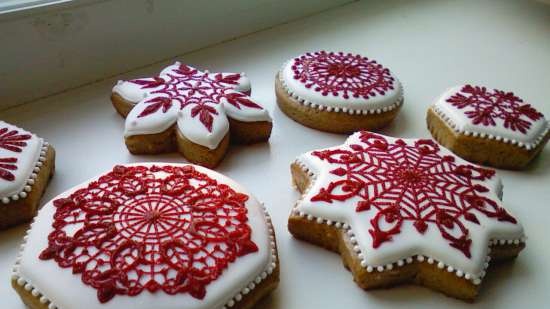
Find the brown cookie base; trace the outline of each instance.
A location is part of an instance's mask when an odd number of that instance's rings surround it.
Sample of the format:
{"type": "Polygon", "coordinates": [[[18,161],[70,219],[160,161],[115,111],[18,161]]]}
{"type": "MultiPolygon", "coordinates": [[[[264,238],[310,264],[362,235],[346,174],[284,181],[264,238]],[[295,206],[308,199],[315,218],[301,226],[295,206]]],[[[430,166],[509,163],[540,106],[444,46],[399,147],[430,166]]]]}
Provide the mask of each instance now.
{"type": "Polygon", "coordinates": [[[36,214],[39,208],[40,200],[45,191],[45,190],[50,179],[53,175],[55,167],[55,151],[51,144],[46,152],[46,159],[41,167],[31,191],[28,194],[26,198],[22,198],[16,201],[12,201],[7,204],[0,204],[0,231],[19,224],[30,221],[36,214]]]}
{"type": "Polygon", "coordinates": [[[351,133],[361,130],[373,130],[381,128],[389,124],[397,115],[401,107],[401,105],[390,111],[378,114],[354,115],[342,112],[331,112],[309,107],[302,104],[288,94],[284,88],[277,73],[275,80],[275,90],[277,99],[277,103],[280,109],[288,116],[294,120],[308,127],[323,131],[335,133],[351,133]]]}
{"type": "MultiPolygon", "coordinates": [[[[229,118],[230,134],[226,135],[215,149],[210,149],[207,147],[194,143],[188,139],[177,129],[177,125],[174,125],[162,132],[154,134],[150,134],[136,135],[125,137],[125,143],[129,151],[133,154],[157,154],[178,151],[189,161],[206,167],[213,168],[217,166],[225,156],[230,142],[245,144],[267,141],[270,136],[272,128],[272,123],[267,121],[249,122],[245,122],[229,118]]],[[[134,104],[122,98],[119,94],[113,93],[111,99],[114,107],[121,116],[126,117],[134,106],[134,104]]]]}
{"type": "MultiPolygon", "coordinates": [[[[345,268],[350,270],[356,283],[362,288],[366,290],[391,287],[398,284],[409,283],[419,284],[441,292],[449,296],[472,302],[478,293],[479,285],[474,284],[469,280],[459,277],[443,268],[439,269],[436,263],[430,265],[427,261],[419,262],[415,257],[412,263],[397,267],[390,270],[368,272],[366,268],[361,266],[361,260],[353,249],[353,245],[344,230],[293,214],[289,217],[288,229],[293,236],[335,252],[341,254],[345,268]]],[[[492,245],[491,252],[492,261],[497,261],[515,258],[524,247],[523,243],[516,245],[492,245]]],[[[311,182],[310,177],[298,164],[292,164],[291,169],[293,180],[300,192],[304,195],[311,182]]]]}
{"type": "Polygon", "coordinates": [[[550,137],[550,132],[548,132],[542,141],[534,148],[530,150],[508,143],[492,139],[469,136],[455,132],[430,106],[427,113],[427,125],[433,137],[439,143],[452,151],[459,156],[471,162],[491,166],[498,168],[513,169],[520,169],[526,167],[542,150],[550,137]]]}
{"type": "MultiPolygon", "coordinates": [[[[252,308],[265,297],[277,288],[280,280],[279,278],[280,274],[280,267],[277,248],[276,249],[277,258],[276,262],[276,266],[271,274],[270,274],[252,289],[250,293],[246,294],[242,294],[242,299],[236,302],[232,308],[237,309],[248,309],[252,308]]],[[[49,302],[44,303],[40,302],[41,295],[33,296],[31,291],[27,291],[24,287],[18,284],[16,279],[12,279],[11,284],[13,288],[19,295],[25,305],[31,309],[48,309],[49,302]]],[[[272,234],[274,242],[276,243],[274,231],[272,234]]],[[[182,309],[185,308],[185,304],[182,304],[182,309]]],[[[147,291],[143,292],[147,294],[147,291]]]]}

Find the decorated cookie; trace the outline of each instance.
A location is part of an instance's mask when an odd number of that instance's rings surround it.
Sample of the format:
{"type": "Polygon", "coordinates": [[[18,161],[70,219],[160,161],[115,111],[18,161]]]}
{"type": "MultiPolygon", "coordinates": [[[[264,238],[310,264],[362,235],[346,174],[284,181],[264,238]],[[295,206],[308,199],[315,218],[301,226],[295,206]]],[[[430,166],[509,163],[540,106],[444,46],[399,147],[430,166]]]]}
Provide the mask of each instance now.
{"type": "Polygon", "coordinates": [[[550,136],[550,127],[548,122],[541,113],[513,93],[479,86],[467,85],[462,85],[451,88],[444,92],[428,110],[427,121],[428,127],[435,139],[461,157],[469,161],[501,168],[517,169],[526,166],[544,147],[550,136]]]}
{"type": "Polygon", "coordinates": [[[288,228],[294,236],[340,253],[346,266],[350,269],[358,285],[365,289],[388,287],[399,283],[412,282],[423,285],[460,299],[471,300],[477,295],[479,286],[491,261],[515,258],[525,246],[523,228],[517,220],[501,206],[502,187],[495,171],[473,165],[457,157],[431,140],[421,139],[399,139],[362,131],[350,136],[344,145],[310,152],[300,156],[291,166],[293,180],[302,195],[296,204],[289,219],[288,228]]]}
{"type": "Polygon", "coordinates": [[[0,230],[31,220],[37,212],[40,200],[54,171],[54,161],[55,153],[53,148],[47,142],[33,134],[0,120],[0,230]]]}
{"type": "Polygon", "coordinates": [[[210,167],[216,166],[225,155],[230,141],[237,143],[251,143],[269,140],[272,126],[271,119],[267,111],[249,96],[251,92],[249,79],[243,74],[225,73],[208,73],[177,62],[163,70],[158,76],[119,82],[113,89],[111,99],[116,110],[126,119],[124,133],[126,146],[132,154],[154,154],[178,150],[191,162],[210,167]]]}
{"type": "Polygon", "coordinates": [[[32,309],[75,308],[100,309],[177,309],[248,308],[278,285],[279,270],[274,232],[269,216],[263,206],[241,186],[223,175],[199,166],[142,163],[138,165],[115,166],[112,170],[63,193],[43,207],[29,230],[13,273],[12,284],[24,302],[32,309]]]}
{"type": "Polygon", "coordinates": [[[319,52],[306,53],[286,62],[276,76],[275,87],[278,105],[283,112],[296,121],[311,128],[336,133],[349,133],[364,129],[372,130],[386,125],[395,118],[403,102],[403,89],[398,79],[385,67],[373,60],[363,56],[348,53],[319,51],[319,52]]]}

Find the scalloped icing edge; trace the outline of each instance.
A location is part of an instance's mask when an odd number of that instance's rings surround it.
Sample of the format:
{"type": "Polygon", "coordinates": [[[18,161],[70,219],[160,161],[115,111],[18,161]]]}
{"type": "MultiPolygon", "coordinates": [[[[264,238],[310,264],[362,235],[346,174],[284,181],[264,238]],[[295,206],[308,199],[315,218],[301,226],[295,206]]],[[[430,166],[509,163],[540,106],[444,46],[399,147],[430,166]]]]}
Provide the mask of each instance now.
{"type": "Polygon", "coordinates": [[[497,135],[488,134],[465,130],[460,129],[452,120],[451,117],[447,116],[440,108],[434,104],[430,106],[433,112],[444,121],[450,129],[451,128],[455,133],[478,138],[482,138],[492,140],[494,140],[515,146],[520,148],[524,148],[528,151],[535,149],[545,138],[550,131],[550,123],[546,120],[546,127],[534,140],[534,142],[526,144],[515,139],[510,139],[497,135]]]}
{"type": "MultiPolygon", "coordinates": [[[[249,282],[238,292],[235,295],[225,302],[221,309],[226,309],[234,306],[243,299],[243,295],[247,295],[253,290],[265,279],[272,274],[278,265],[278,254],[275,237],[275,234],[271,218],[264,203],[260,202],[260,204],[263,210],[268,230],[269,236],[271,254],[268,262],[264,270],[254,278],[256,279],[249,282]]],[[[32,283],[21,276],[19,272],[20,261],[30,232],[35,224],[35,220],[34,218],[29,228],[26,232],[14,265],[12,269],[12,274],[11,279],[28,291],[43,304],[48,304],[48,309],[59,309],[51,299],[41,293],[32,283]]]]}
{"type": "Polygon", "coordinates": [[[26,183],[21,190],[14,194],[10,196],[2,197],[1,200],[2,204],[8,204],[13,201],[17,201],[20,199],[25,199],[32,190],[35,183],[35,179],[37,178],[40,171],[46,159],[47,152],[49,147],[49,143],[45,141],[41,138],[38,138],[40,143],[42,144],[40,148],[40,154],[36,162],[32,172],[29,176],[25,182],[26,183]]]}
{"type": "MultiPolygon", "coordinates": [[[[284,80],[282,72],[285,67],[290,60],[283,64],[277,75],[282,87],[288,95],[302,105],[309,108],[318,109],[322,111],[324,110],[328,112],[342,113],[346,113],[352,115],[358,115],[379,114],[391,111],[398,108],[403,105],[404,99],[404,90],[403,86],[401,82],[399,82],[399,86],[401,95],[396,101],[389,105],[382,108],[370,109],[369,108],[363,109],[349,109],[345,107],[341,108],[337,107],[328,106],[315,103],[308,100],[295,94],[288,86],[284,80]]],[[[398,79],[394,77],[396,80],[398,79]]]]}
{"type": "Polygon", "coordinates": [[[314,216],[298,210],[297,207],[312,186],[316,179],[317,175],[303,162],[297,158],[293,163],[299,166],[309,177],[310,182],[308,187],[304,191],[294,205],[292,209],[291,214],[305,218],[310,221],[314,220],[319,224],[325,224],[329,226],[333,226],[338,229],[342,230],[348,237],[353,246],[353,251],[361,261],[360,266],[370,273],[375,271],[380,272],[389,271],[395,268],[410,264],[415,260],[422,262],[426,261],[429,264],[436,264],[439,269],[445,269],[449,272],[453,273],[458,277],[471,281],[475,285],[480,285],[485,275],[491,259],[490,255],[492,246],[511,244],[518,245],[521,243],[525,243],[527,238],[524,236],[518,239],[490,239],[488,243],[488,249],[482,271],[477,275],[466,273],[443,261],[439,261],[431,257],[423,255],[412,255],[384,265],[368,265],[360,248],[357,244],[357,242],[351,226],[347,222],[332,221],[325,218],[314,216]]]}

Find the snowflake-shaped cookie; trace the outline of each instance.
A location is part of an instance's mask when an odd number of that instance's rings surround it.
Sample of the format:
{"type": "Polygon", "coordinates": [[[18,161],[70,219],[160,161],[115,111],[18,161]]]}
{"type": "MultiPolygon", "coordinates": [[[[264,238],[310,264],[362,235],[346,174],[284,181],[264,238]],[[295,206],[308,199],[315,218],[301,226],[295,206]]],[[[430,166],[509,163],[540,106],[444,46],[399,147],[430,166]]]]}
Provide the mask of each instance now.
{"type": "Polygon", "coordinates": [[[461,85],[449,89],[441,96],[437,100],[433,106],[434,111],[440,115],[455,131],[464,134],[493,139],[518,146],[530,150],[534,148],[543,140],[549,129],[548,123],[541,113],[513,93],[496,89],[488,89],[487,87],[470,85],[461,85]]]}
{"type": "Polygon", "coordinates": [[[163,132],[174,126],[182,135],[193,143],[211,149],[216,149],[222,140],[228,133],[230,129],[228,118],[242,122],[250,123],[257,122],[271,122],[271,118],[265,109],[250,97],[250,82],[244,74],[228,73],[211,73],[207,71],[202,71],[177,62],[163,70],[158,76],[119,82],[113,89],[113,93],[121,97],[126,102],[134,105],[129,112],[121,111],[123,115],[127,113],[124,137],[155,134],[163,132]]]}
{"type": "Polygon", "coordinates": [[[311,185],[294,209],[297,214],[310,218],[318,218],[318,222],[347,225],[355,246],[354,250],[361,260],[361,266],[370,271],[382,271],[406,264],[413,257],[417,256],[448,268],[449,270],[478,284],[484,276],[489,247],[493,241],[518,245],[523,236],[522,226],[502,206],[500,181],[494,171],[473,165],[459,158],[446,149],[439,146],[432,140],[394,138],[368,132],[358,132],[350,137],[344,145],[303,154],[297,161],[300,166],[311,173],[311,185]]]}
{"type": "Polygon", "coordinates": [[[142,164],[138,165],[115,166],[112,170],[56,198],[41,211],[27,241],[26,249],[16,267],[17,276],[45,295],[53,305],[62,308],[74,308],[83,303],[89,308],[123,308],[120,304],[130,304],[134,308],[172,308],[171,303],[185,304],[188,308],[212,308],[230,301],[234,304],[238,300],[231,298],[243,289],[251,278],[258,283],[274,272],[276,257],[274,241],[263,210],[253,197],[242,191],[241,187],[213,171],[191,165],[142,164]],[[62,281],[54,284],[43,285],[54,277],[62,281]],[[72,289],[60,294],[59,289],[72,289]]]}

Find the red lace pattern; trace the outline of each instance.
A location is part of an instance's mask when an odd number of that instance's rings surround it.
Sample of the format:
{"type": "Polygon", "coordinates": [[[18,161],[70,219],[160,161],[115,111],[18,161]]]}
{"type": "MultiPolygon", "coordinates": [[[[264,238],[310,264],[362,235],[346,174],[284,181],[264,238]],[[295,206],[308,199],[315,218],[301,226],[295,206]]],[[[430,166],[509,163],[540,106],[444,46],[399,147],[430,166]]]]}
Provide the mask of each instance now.
{"type": "Polygon", "coordinates": [[[168,294],[188,293],[199,300],[205,297],[207,285],[218,278],[231,262],[241,256],[257,251],[258,247],[252,240],[245,206],[248,196],[237,192],[189,166],[180,167],[172,166],[116,166],[112,171],[67,197],[58,199],[53,202],[56,208],[52,231],[48,237],[48,247],[41,252],[39,258],[43,260],[54,259],[60,267],[71,268],[74,274],[80,274],[83,282],[97,289],[97,297],[103,304],[117,295],[136,296],[145,290],[152,292],[162,291],[168,294]]]}
{"type": "Polygon", "coordinates": [[[210,133],[211,132],[214,119],[218,114],[217,110],[212,106],[220,104],[224,98],[230,104],[239,109],[253,108],[254,109],[262,109],[262,107],[250,99],[249,95],[235,90],[242,75],[238,74],[224,75],[220,73],[214,74],[203,72],[183,64],[166,74],[152,78],[138,79],[128,81],[141,86],[141,89],[147,89],[148,93],[154,95],[145,101],[148,106],[137,117],[145,117],[154,113],[160,112],[165,113],[171,108],[173,104],[178,104],[179,110],[192,105],[191,113],[191,117],[198,117],[200,121],[210,133]]]}
{"type": "Polygon", "coordinates": [[[307,53],[299,57],[294,59],[292,65],[293,77],[309,88],[326,96],[330,94],[347,99],[351,97],[367,99],[379,95],[383,95],[388,91],[394,89],[394,79],[391,75],[389,70],[375,61],[358,55],[320,51],[319,52],[307,53]]]}
{"type": "Polygon", "coordinates": [[[451,247],[456,248],[469,259],[471,242],[466,222],[479,224],[476,212],[500,221],[516,223],[516,220],[494,201],[481,194],[490,190],[478,182],[494,177],[495,171],[467,164],[456,164],[454,156],[440,154],[440,147],[431,140],[417,140],[412,146],[399,139],[392,143],[388,142],[384,136],[366,132],[360,132],[360,143],[347,145],[342,148],[312,152],[313,155],[331,164],[330,173],[339,177],[336,181],[331,182],[312,197],[311,201],[322,201],[330,203],[334,201],[359,200],[356,204],[356,212],[371,211],[376,213],[370,221],[369,232],[372,238],[372,247],[376,248],[392,240],[392,236],[399,234],[404,221],[410,221],[418,233],[423,234],[430,228],[436,228],[451,247]]]}
{"type": "Polygon", "coordinates": [[[487,126],[497,126],[497,120],[502,121],[504,128],[514,131],[518,131],[525,134],[531,126],[533,121],[538,120],[544,116],[530,105],[523,102],[523,100],[516,96],[511,92],[506,92],[499,90],[489,90],[485,87],[466,85],[457,93],[446,100],[457,108],[463,110],[465,115],[472,120],[473,124],[487,126]]]}

